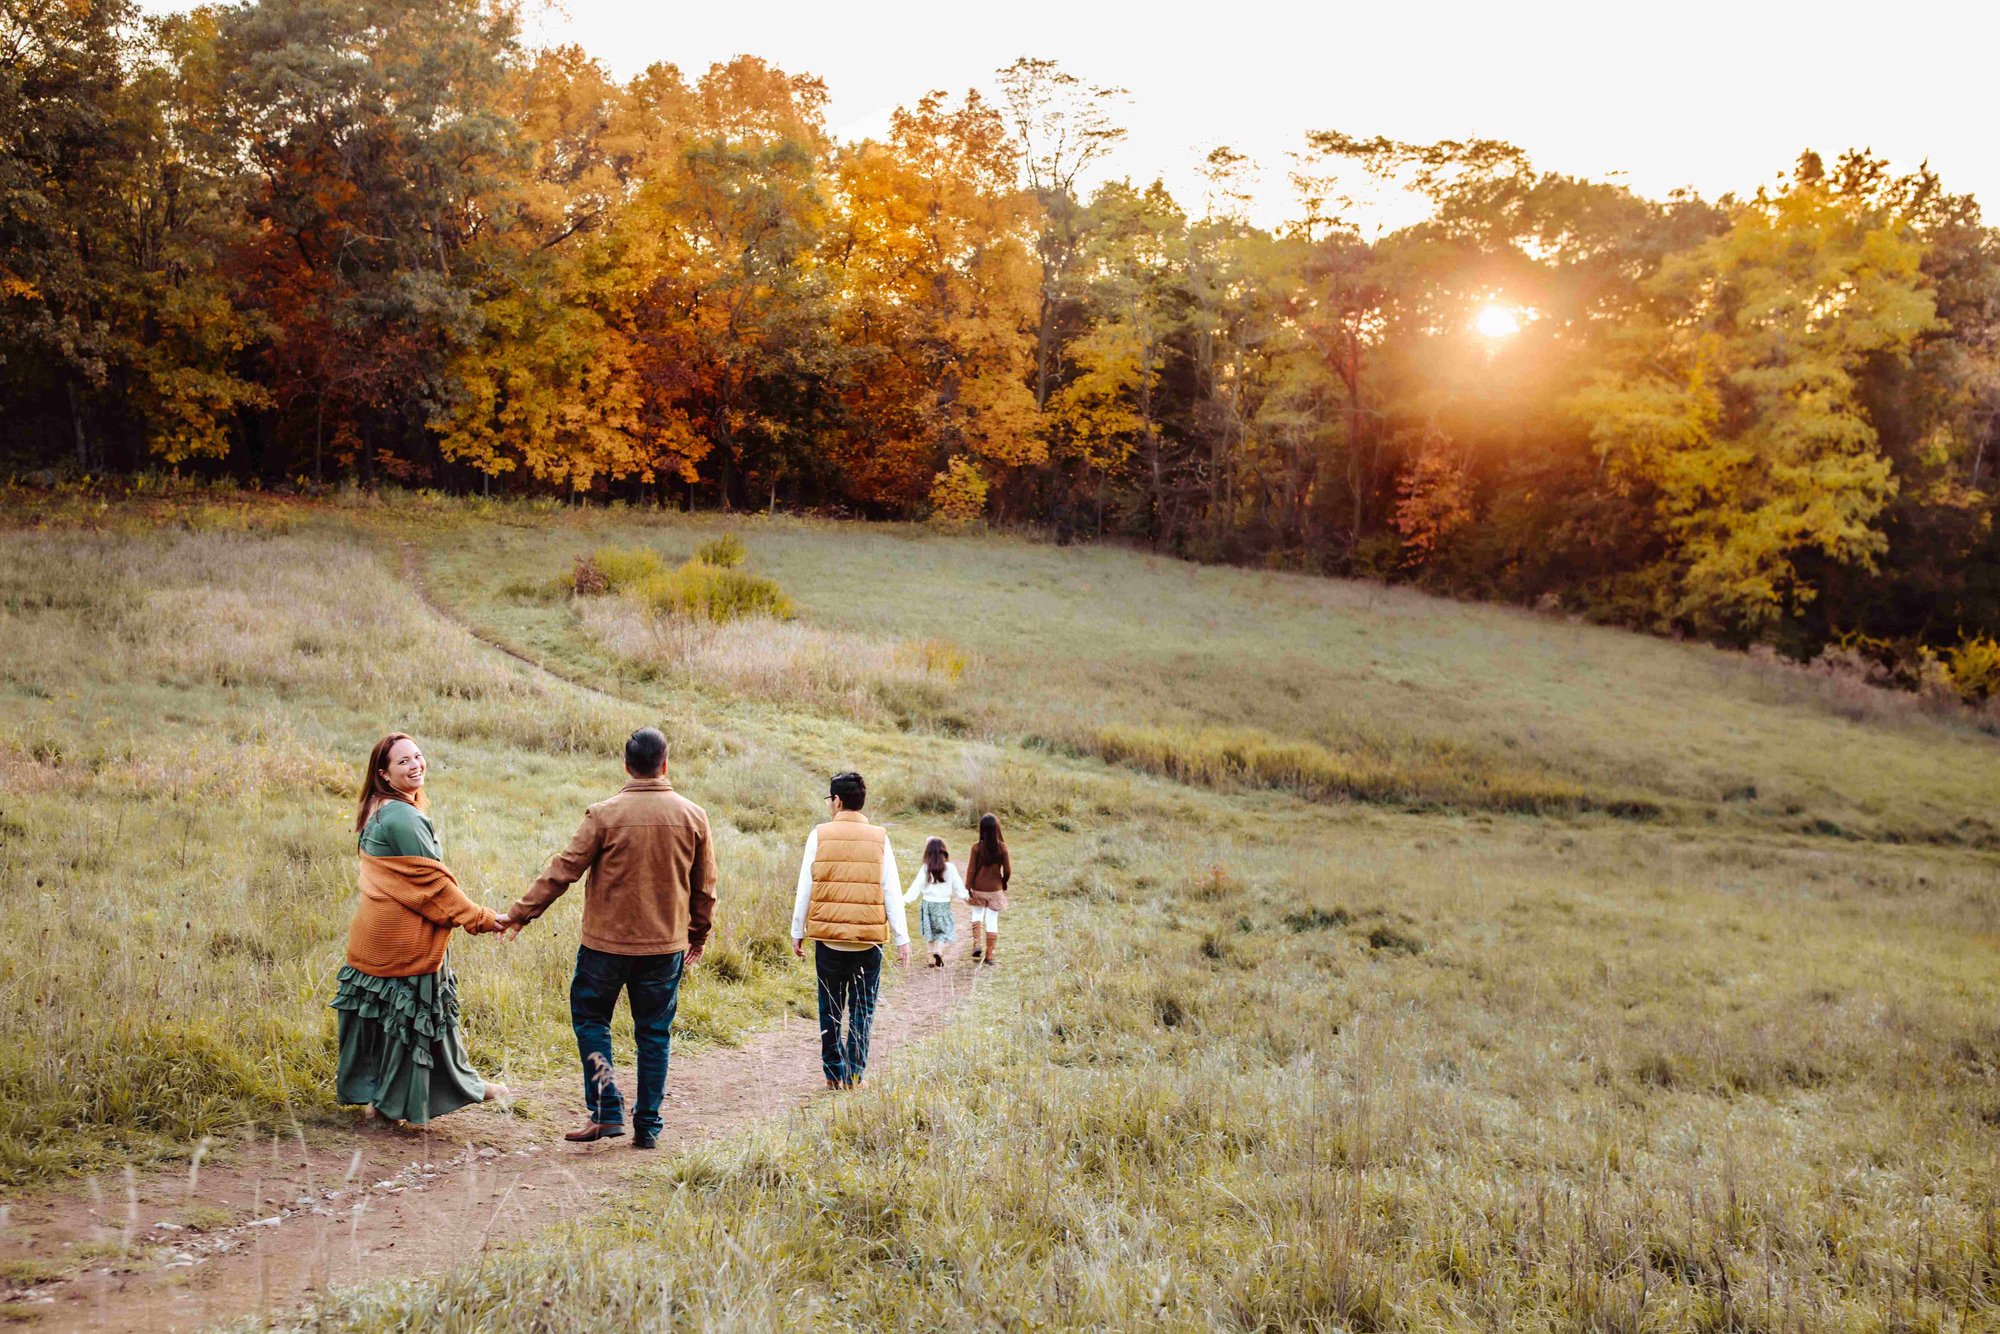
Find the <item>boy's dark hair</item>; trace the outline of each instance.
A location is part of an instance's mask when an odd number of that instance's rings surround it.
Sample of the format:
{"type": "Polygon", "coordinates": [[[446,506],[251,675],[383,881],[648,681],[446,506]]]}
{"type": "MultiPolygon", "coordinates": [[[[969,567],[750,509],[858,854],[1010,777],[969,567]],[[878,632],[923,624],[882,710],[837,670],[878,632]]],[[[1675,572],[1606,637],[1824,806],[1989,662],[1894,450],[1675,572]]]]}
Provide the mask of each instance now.
{"type": "Polygon", "coordinates": [[[849,771],[833,775],[830,781],[829,795],[840,798],[845,810],[858,811],[864,808],[867,790],[864,778],[858,772],[849,771]]]}
{"type": "Polygon", "coordinates": [[[624,755],[626,768],[639,778],[655,778],[662,772],[667,754],[667,742],[663,733],[654,728],[647,727],[634,731],[626,742],[624,755]]]}

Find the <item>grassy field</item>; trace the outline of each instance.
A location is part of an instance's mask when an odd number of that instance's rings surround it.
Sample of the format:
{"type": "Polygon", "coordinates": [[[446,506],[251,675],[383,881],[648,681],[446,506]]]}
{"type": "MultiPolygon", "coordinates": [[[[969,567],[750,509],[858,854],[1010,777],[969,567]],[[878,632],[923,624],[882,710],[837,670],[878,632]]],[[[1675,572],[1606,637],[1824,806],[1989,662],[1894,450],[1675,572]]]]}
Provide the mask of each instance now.
{"type": "MultiPolygon", "coordinates": [[[[675,740],[674,775],[721,829],[727,936],[682,1011],[691,1037],[719,1042],[809,997],[780,947],[792,855],[826,770],[863,767],[900,852],[1000,811],[1021,870],[1007,966],[967,1017],[866,1092],[659,1165],[622,1212],[439,1279],[333,1296],[308,1322],[325,1329],[662,1326],[1977,1330],[2000,1323],[2000,884],[1994,877],[1995,742],[1968,729],[1712,651],[1381,589],[902,528],[405,503],[379,506],[110,508],[0,535],[0,676],[9,720],[0,763],[0,1021],[0,1153],[16,1181],[176,1147],[251,1121],[325,1113],[332,1027],[323,1009],[349,905],[348,773],[375,733],[400,725],[426,741],[446,855],[492,903],[510,897],[606,785],[634,707],[555,682],[470,640],[401,580],[406,560],[452,614],[564,674],[634,701],[675,740]],[[704,629],[653,622],[616,597],[571,600],[551,582],[598,546],[651,546],[672,564],[726,529],[799,606],[794,622],[704,629]]],[[[520,1070],[564,1067],[567,903],[541,934],[456,949],[475,1059],[520,1070]]]]}

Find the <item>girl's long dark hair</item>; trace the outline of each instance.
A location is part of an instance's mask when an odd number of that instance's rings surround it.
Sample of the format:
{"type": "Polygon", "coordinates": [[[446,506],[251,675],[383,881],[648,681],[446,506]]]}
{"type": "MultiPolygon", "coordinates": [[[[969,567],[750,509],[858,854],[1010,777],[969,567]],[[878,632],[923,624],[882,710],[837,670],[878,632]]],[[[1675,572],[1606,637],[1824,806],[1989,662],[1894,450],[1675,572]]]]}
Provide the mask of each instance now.
{"type": "Polygon", "coordinates": [[[941,883],[945,880],[948,861],[948,852],[944,839],[933,837],[927,841],[923,853],[923,860],[929,883],[941,883]]]}
{"type": "Polygon", "coordinates": [[[979,820],[979,844],[985,860],[991,863],[997,863],[1004,853],[1005,847],[997,817],[991,813],[986,813],[979,820]]]}
{"type": "Polygon", "coordinates": [[[369,756],[360,792],[355,823],[355,832],[360,833],[383,801],[404,799],[422,810],[427,803],[421,788],[411,799],[399,791],[383,776],[391,749],[401,740],[415,740],[403,732],[392,732],[376,743],[369,756]]]}

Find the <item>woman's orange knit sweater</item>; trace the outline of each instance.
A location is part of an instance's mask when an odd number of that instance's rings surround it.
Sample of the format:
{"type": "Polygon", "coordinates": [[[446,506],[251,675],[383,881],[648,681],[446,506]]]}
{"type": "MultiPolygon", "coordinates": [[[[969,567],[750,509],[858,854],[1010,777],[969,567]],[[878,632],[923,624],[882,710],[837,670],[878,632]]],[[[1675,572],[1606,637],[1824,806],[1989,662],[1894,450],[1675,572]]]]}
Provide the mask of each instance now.
{"type": "Polygon", "coordinates": [[[357,971],[379,977],[406,977],[434,973],[441,967],[452,928],[457,925],[474,934],[496,930],[496,914],[463,895],[452,871],[440,861],[420,856],[374,856],[361,854],[359,878],[360,901],[350,927],[346,959],[357,971]]]}

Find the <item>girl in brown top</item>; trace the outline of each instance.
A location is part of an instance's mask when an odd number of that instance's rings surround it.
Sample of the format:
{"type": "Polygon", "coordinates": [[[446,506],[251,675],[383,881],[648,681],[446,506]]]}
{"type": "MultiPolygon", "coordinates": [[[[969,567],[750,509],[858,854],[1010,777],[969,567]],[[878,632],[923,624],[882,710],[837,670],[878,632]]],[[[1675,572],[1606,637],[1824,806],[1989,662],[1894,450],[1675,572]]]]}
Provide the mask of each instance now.
{"type": "Polygon", "coordinates": [[[987,812],[979,821],[979,835],[968,860],[965,879],[972,907],[973,957],[989,967],[995,962],[1000,914],[1008,906],[1007,891],[1011,873],[1011,863],[996,815],[987,812]]]}

